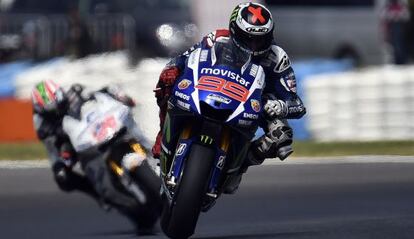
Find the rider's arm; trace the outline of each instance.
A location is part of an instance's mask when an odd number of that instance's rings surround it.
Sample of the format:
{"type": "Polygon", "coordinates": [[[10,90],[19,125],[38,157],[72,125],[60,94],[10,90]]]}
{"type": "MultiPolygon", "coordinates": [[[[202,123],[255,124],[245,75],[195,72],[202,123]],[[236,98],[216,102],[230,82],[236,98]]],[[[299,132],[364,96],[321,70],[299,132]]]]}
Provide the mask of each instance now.
{"type": "Polygon", "coordinates": [[[302,101],[297,93],[296,77],[291,65],[289,58],[285,52],[279,47],[273,45],[271,54],[269,58],[274,63],[269,66],[271,67],[265,67],[266,75],[266,83],[265,94],[271,94],[283,105],[284,111],[282,117],[288,119],[298,119],[302,117],[306,113],[306,109],[302,101]]]}
{"type": "Polygon", "coordinates": [[[219,29],[214,31],[203,37],[201,41],[197,43],[193,46],[183,53],[171,59],[164,68],[159,76],[159,80],[154,91],[157,99],[157,103],[160,107],[166,104],[166,101],[169,97],[171,93],[173,86],[182,73],[185,67],[187,59],[192,52],[201,46],[202,47],[212,47],[216,41],[223,37],[229,37],[229,31],[225,29],[219,29]]]}
{"type": "Polygon", "coordinates": [[[229,37],[229,30],[225,29],[218,29],[212,32],[211,32],[202,38],[202,40],[194,45],[186,51],[180,55],[170,60],[170,62],[165,66],[168,67],[177,67],[180,71],[181,73],[184,69],[186,60],[192,52],[201,46],[202,47],[213,47],[214,43],[223,37],[229,37]]]}
{"type": "Polygon", "coordinates": [[[119,87],[111,85],[105,87],[98,91],[104,93],[105,93],[109,95],[116,100],[117,100],[130,107],[134,107],[136,105],[134,100],[128,95],[119,87]]]}
{"type": "Polygon", "coordinates": [[[39,114],[35,114],[34,113],[33,118],[34,127],[38,137],[42,142],[45,146],[51,165],[53,165],[57,162],[62,160],[59,156],[59,149],[56,147],[57,143],[57,137],[54,132],[54,128],[52,124],[51,124],[41,116],[39,114]]]}
{"type": "Polygon", "coordinates": [[[71,170],[72,166],[76,163],[75,157],[75,153],[69,140],[63,132],[55,122],[59,119],[47,119],[36,113],[33,115],[34,127],[38,137],[44,145],[46,149],[51,166],[56,180],[59,185],[62,184],[62,180],[58,177],[71,170]]]}

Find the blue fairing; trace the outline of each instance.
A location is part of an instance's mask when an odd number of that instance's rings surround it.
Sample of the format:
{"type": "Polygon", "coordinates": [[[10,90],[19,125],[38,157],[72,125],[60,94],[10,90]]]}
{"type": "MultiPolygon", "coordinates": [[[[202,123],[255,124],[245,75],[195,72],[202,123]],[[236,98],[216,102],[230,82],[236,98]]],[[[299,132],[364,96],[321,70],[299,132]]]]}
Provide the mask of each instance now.
{"type": "Polygon", "coordinates": [[[170,108],[164,128],[162,169],[162,175],[166,177],[169,185],[174,185],[178,182],[193,143],[204,144],[216,151],[215,162],[208,188],[208,192],[217,192],[220,177],[223,173],[223,168],[226,163],[226,173],[235,172],[240,166],[247,152],[248,147],[258,126],[259,118],[262,109],[261,104],[261,97],[264,86],[264,72],[261,66],[251,63],[249,56],[234,54],[229,45],[217,43],[214,48],[199,48],[192,52],[187,60],[185,70],[174,86],[173,93],[169,101],[170,108]],[[221,140],[221,131],[225,128],[232,131],[227,141],[229,146],[224,150],[219,144],[221,140]],[[195,133],[183,138],[179,136],[187,125],[191,125],[191,131],[195,133]],[[205,125],[215,125],[209,128],[205,125]]]}
{"type": "MultiPolygon", "coordinates": [[[[240,67],[236,67],[230,64],[220,64],[220,59],[215,59],[216,49],[201,49],[199,48],[190,56],[183,74],[175,86],[173,92],[173,100],[177,106],[184,110],[189,111],[200,117],[202,116],[207,117],[206,112],[202,112],[203,104],[208,104],[217,115],[223,112],[224,117],[218,117],[229,125],[236,127],[257,127],[258,118],[261,111],[261,97],[264,81],[264,77],[261,67],[248,62],[244,64],[244,68],[240,67]]],[[[211,114],[209,118],[215,118],[211,114]]]]}

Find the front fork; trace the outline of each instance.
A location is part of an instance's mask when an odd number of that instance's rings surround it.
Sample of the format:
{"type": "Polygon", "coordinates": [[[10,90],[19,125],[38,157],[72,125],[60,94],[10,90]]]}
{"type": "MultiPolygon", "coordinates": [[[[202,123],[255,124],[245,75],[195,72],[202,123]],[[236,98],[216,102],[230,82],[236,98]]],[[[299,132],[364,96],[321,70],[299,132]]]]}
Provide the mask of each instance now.
{"type": "MultiPolygon", "coordinates": [[[[181,177],[185,160],[189,153],[193,143],[197,143],[216,148],[216,153],[214,166],[208,186],[207,193],[208,196],[214,198],[214,199],[218,197],[218,185],[221,174],[222,175],[224,166],[226,162],[226,157],[230,144],[231,137],[230,133],[230,129],[226,127],[222,128],[218,135],[215,137],[203,132],[192,137],[192,125],[190,124],[185,126],[179,137],[174,155],[170,164],[168,164],[168,160],[165,156],[161,158],[162,172],[165,184],[169,192],[174,192],[175,187],[180,178],[181,177]]],[[[172,198],[172,195],[167,195],[171,198],[172,198]]]]}
{"type": "MultiPolygon", "coordinates": [[[[123,158],[122,158],[120,163],[118,163],[114,160],[110,159],[108,161],[109,166],[113,173],[117,175],[119,178],[121,183],[129,192],[133,194],[138,201],[143,204],[147,203],[147,198],[142,190],[139,186],[139,185],[135,183],[130,174],[132,172],[129,170],[134,170],[137,168],[130,168],[128,169],[122,166],[121,166],[123,158]]],[[[134,153],[142,157],[146,158],[146,154],[145,150],[139,143],[132,141],[133,142],[129,142],[130,150],[134,153]]],[[[136,162],[136,167],[138,167],[141,162],[136,162]]],[[[122,156],[125,157],[125,155],[122,156]]]]}

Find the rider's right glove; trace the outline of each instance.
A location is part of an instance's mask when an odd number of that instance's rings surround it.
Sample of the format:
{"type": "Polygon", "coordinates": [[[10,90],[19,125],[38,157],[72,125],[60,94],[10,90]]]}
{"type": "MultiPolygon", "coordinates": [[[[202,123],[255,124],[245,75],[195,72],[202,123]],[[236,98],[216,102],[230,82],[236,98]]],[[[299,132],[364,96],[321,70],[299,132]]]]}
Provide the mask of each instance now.
{"type": "Polygon", "coordinates": [[[267,115],[268,116],[272,119],[279,118],[283,118],[287,116],[288,112],[288,108],[285,102],[281,100],[272,99],[268,99],[264,107],[264,110],[267,115]]]}

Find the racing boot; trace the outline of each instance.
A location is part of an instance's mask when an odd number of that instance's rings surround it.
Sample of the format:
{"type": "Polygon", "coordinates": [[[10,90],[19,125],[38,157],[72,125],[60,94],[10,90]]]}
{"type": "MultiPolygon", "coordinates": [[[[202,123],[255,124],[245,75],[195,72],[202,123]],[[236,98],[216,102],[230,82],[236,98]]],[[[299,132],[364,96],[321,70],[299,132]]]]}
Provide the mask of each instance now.
{"type": "Polygon", "coordinates": [[[268,122],[267,133],[262,136],[256,140],[252,142],[248,153],[244,163],[236,175],[231,177],[226,184],[227,184],[224,193],[231,194],[235,193],[237,190],[241,181],[242,175],[247,171],[248,167],[255,165],[259,165],[263,163],[264,159],[269,158],[278,158],[283,161],[285,159],[293,152],[292,145],[292,140],[293,134],[292,130],[289,126],[287,120],[276,119],[268,122]]]}

